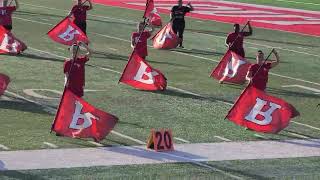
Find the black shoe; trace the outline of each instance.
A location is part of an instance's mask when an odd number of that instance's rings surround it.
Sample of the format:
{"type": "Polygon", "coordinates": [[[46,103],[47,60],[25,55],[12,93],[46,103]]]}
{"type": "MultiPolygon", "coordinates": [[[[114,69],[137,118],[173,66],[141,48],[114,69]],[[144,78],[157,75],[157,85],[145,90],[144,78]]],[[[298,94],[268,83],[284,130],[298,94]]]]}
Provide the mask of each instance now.
{"type": "Polygon", "coordinates": [[[184,46],[180,45],[179,46],[180,48],[184,48],[184,46]]]}

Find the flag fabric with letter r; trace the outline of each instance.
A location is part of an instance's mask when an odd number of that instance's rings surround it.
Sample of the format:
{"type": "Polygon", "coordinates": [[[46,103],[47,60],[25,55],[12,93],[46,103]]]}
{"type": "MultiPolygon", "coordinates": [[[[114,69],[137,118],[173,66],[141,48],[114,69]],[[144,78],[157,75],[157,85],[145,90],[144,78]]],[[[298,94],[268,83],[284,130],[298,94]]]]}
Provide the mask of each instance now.
{"type": "Polygon", "coordinates": [[[125,68],[119,81],[129,85],[135,88],[143,90],[165,90],[167,86],[167,82],[165,76],[158,70],[151,67],[144,59],[140,57],[137,53],[133,52],[125,68]]]}
{"type": "Polygon", "coordinates": [[[100,110],[91,105],[85,101],[81,98],[76,96],[70,90],[66,89],[62,97],[58,111],[54,122],[52,128],[52,130],[61,135],[70,137],[75,138],[92,138],[96,141],[100,141],[106,137],[114,127],[118,121],[117,117],[100,110]]]}
{"type": "Polygon", "coordinates": [[[7,30],[2,26],[0,26],[0,54],[7,54],[14,55],[19,54],[28,48],[27,47],[21,40],[20,40],[15,37],[11,32],[7,30]]]}
{"type": "Polygon", "coordinates": [[[157,49],[169,49],[176,48],[180,41],[180,40],[176,34],[174,32],[172,28],[172,23],[170,22],[156,33],[154,37],[152,38],[153,42],[153,47],[157,49]]]}
{"type": "Polygon", "coordinates": [[[220,81],[228,82],[237,84],[241,84],[245,83],[246,79],[246,75],[251,64],[250,62],[249,62],[245,59],[234,52],[230,50],[228,50],[219,63],[213,70],[210,76],[220,81]]]}
{"type": "Polygon", "coordinates": [[[78,26],[73,23],[69,17],[66,17],[47,33],[50,38],[54,41],[65,45],[71,46],[74,42],[81,41],[87,43],[89,43],[89,41],[87,37],[81,30],[78,26]]]}
{"type": "Polygon", "coordinates": [[[158,26],[156,27],[162,26],[162,22],[161,18],[154,5],[154,1],[152,0],[147,0],[145,12],[144,11],[144,15],[143,17],[148,19],[150,24],[154,26],[158,26]]]}
{"type": "Polygon", "coordinates": [[[254,86],[250,86],[245,89],[229,112],[227,116],[228,119],[238,125],[243,126],[258,132],[269,133],[277,133],[288,126],[290,119],[295,117],[299,115],[299,112],[290,104],[279,98],[271,96],[260,90],[253,87],[254,86]]]}

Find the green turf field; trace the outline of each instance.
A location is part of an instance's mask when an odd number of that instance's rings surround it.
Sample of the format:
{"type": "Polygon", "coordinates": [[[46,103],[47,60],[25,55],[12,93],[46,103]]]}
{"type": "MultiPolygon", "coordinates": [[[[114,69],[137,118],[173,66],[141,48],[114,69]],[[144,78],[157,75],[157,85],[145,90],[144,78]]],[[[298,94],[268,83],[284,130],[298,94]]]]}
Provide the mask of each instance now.
{"type": "MultiPolygon", "coordinates": [[[[135,30],[136,22],[140,20],[143,12],[99,5],[95,5],[88,18],[88,33],[94,53],[86,69],[86,88],[92,90],[103,90],[95,92],[86,92],[84,99],[95,106],[119,117],[120,121],[114,130],[144,142],[145,143],[151,128],[171,128],[175,137],[182,138],[192,143],[205,142],[221,142],[213,136],[220,136],[235,141],[262,140],[255,133],[235,125],[224,118],[231,106],[223,102],[232,103],[240,94],[244,86],[221,85],[216,81],[208,77],[210,72],[226,51],[224,44],[224,37],[234,28],[229,24],[195,20],[188,18],[185,35],[185,49],[178,49],[170,51],[163,51],[149,48],[149,55],[147,59],[153,67],[162,71],[168,79],[169,90],[162,92],[151,92],[139,91],[123,84],[118,84],[119,75],[126,63],[128,56],[131,52],[130,39],[131,32],[135,30]],[[197,93],[203,97],[193,95],[187,92],[197,93]]],[[[14,34],[28,45],[29,49],[19,56],[0,56],[0,72],[9,75],[12,81],[8,90],[9,91],[41,104],[42,106],[17,98],[13,94],[5,93],[12,100],[0,100],[1,123],[0,130],[0,144],[7,146],[12,150],[35,149],[49,148],[43,142],[48,142],[56,145],[60,148],[81,147],[96,147],[85,140],[81,140],[58,137],[49,133],[54,114],[46,111],[44,107],[56,108],[59,102],[59,95],[46,91],[36,91],[40,94],[55,98],[50,100],[33,97],[23,92],[27,89],[38,89],[63,90],[64,77],[62,69],[64,58],[68,56],[67,47],[53,42],[47,37],[46,32],[64,17],[65,17],[72,3],[61,0],[26,0],[21,3],[21,7],[14,15],[14,34]]],[[[261,134],[264,138],[277,139],[320,138],[320,108],[315,107],[320,101],[320,95],[312,91],[296,87],[281,87],[288,85],[298,85],[319,90],[320,42],[319,38],[263,29],[254,29],[254,35],[246,40],[246,53],[250,60],[254,61],[255,52],[260,48],[267,54],[274,46],[278,51],[281,57],[281,64],[270,72],[292,78],[286,78],[273,75],[269,76],[268,92],[273,95],[284,99],[294,105],[301,114],[289,127],[277,135],[261,134]]],[[[135,141],[111,134],[100,143],[106,146],[113,145],[138,145],[135,141]]],[[[283,6],[307,9],[312,8],[304,5],[281,2],[283,6]]],[[[189,168],[188,166],[171,165],[178,168],[176,174],[189,168]]],[[[316,171],[306,171],[306,175],[312,175],[316,171]]],[[[168,16],[162,15],[164,21],[168,21],[168,16]]],[[[35,172],[36,176],[42,176],[42,172],[35,172]]],[[[313,167],[319,168],[319,160],[313,167]]],[[[204,178],[212,175],[205,173],[204,178]]],[[[300,161],[292,159],[294,163],[300,161]]],[[[272,3],[264,4],[277,5],[272,3]]]]}
{"type": "Polygon", "coordinates": [[[318,0],[271,0],[273,1],[267,0],[232,0],[232,2],[241,2],[248,3],[265,5],[269,5],[278,7],[282,7],[291,8],[308,10],[319,11],[320,9],[320,4],[318,0]]]}

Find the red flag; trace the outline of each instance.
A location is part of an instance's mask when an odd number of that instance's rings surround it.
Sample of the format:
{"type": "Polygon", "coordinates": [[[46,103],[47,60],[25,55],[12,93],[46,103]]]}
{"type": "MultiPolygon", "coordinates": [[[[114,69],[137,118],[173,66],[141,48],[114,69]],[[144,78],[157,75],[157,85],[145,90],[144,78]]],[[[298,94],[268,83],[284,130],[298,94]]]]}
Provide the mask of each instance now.
{"type": "Polygon", "coordinates": [[[152,0],[147,0],[147,2],[145,12],[143,17],[146,18],[148,18],[150,23],[155,26],[162,26],[162,22],[161,18],[154,5],[154,1],[152,0]]]}
{"type": "Polygon", "coordinates": [[[54,41],[65,45],[71,46],[74,43],[72,42],[81,41],[86,43],[90,42],[89,41],[86,35],[82,32],[80,28],[75,25],[70,19],[71,18],[66,17],[47,33],[50,38],[54,41]]]}
{"type": "Polygon", "coordinates": [[[210,76],[220,81],[229,82],[231,83],[242,84],[246,81],[246,75],[251,64],[250,62],[245,59],[234,52],[229,50],[228,50],[219,63],[212,72],[210,76]]]}
{"type": "Polygon", "coordinates": [[[299,115],[299,113],[294,107],[283,100],[266,94],[265,92],[257,89],[251,86],[250,86],[242,93],[237,101],[229,112],[227,118],[237,124],[259,132],[270,133],[277,133],[288,126],[290,119],[295,117],[299,115]]]}
{"type": "Polygon", "coordinates": [[[3,74],[0,73],[0,96],[3,95],[3,94],[7,88],[8,84],[10,83],[10,79],[7,75],[3,74]]]}
{"type": "Polygon", "coordinates": [[[24,43],[15,37],[11,32],[7,30],[2,26],[0,26],[0,43],[1,41],[0,50],[0,54],[8,54],[15,55],[20,53],[24,51],[27,47],[24,43]]]}
{"type": "Polygon", "coordinates": [[[133,52],[125,69],[123,72],[121,77],[119,81],[134,87],[138,89],[147,90],[165,90],[167,85],[166,79],[164,75],[158,70],[152,68],[145,60],[135,53],[133,52]]]}
{"type": "Polygon", "coordinates": [[[159,49],[169,49],[176,48],[180,41],[178,37],[174,32],[172,28],[172,24],[171,22],[169,23],[161,29],[159,31],[152,39],[153,39],[153,44],[154,48],[159,49]]]}
{"type": "Polygon", "coordinates": [[[113,129],[117,122],[118,118],[112,115],[98,109],[88,103],[75,95],[70,91],[66,89],[61,101],[54,123],[52,130],[62,135],[74,138],[93,138],[97,141],[102,140],[113,129]]]}

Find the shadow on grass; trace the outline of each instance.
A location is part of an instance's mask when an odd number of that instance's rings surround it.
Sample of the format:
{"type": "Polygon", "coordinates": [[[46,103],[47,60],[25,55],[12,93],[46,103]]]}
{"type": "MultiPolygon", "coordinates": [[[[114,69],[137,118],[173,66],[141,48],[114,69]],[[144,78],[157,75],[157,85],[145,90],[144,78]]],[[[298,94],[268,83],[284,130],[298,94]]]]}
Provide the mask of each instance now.
{"type": "Polygon", "coordinates": [[[9,109],[17,111],[29,112],[33,113],[42,114],[47,114],[49,113],[45,111],[38,105],[36,105],[32,103],[26,101],[20,100],[22,101],[10,101],[0,100],[0,109],[9,109]]]}
{"type": "MultiPolygon", "coordinates": [[[[100,59],[109,59],[114,60],[125,61],[127,62],[129,58],[129,55],[127,56],[105,52],[98,51],[94,51],[92,57],[100,59]]],[[[175,66],[184,67],[192,67],[190,66],[169,62],[165,62],[150,60],[150,57],[148,57],[147,56],[146,61],[150,63],[161,64],[171,65],[175,66]]]]}
{"type": "Polygon", "coordinates": [[[189,49],[191,50],[185,49],[172,49],[174,50],[169,50],[175,52],[180,52],[188,54],[206,55],[218,56],[222,56],[225,54],[220,52],[209,51],[198,49],[189,49]]]}
{"type": "Polygon", "coordinates": [[[18,55],[18,57],[22,57],[32,59],[42,60],[53,61],[63,62],[65,61],[61,58],[55,58],[51,56],[52,57],[48,57],[51,55],[47,55],[43,53],[35,54],[31,54],[27,52],[25,52],[23,53],[18,55]]]}
{"type": "Polygon", "coordinates": [[[188,31],[197,33],[201,33],[211,35],[222,36],[226,37],[227,36],[229,32],[225,32],[211,31],[207,30],[193,29],[186,28],[185,30],[188,31]]]}
{"type": "Polygon", "coordinates": [[[211,97],[197,96],[199,95],[187,93],[182,92],[172,89],[168,88],[170,89],[168,89],[164,91],[152,91],[150,92],[155,93],[170,96],[185,98],[187,98],[199,100],[214,102],[223,101],[221,102],[229,103],[233,104],[233,101],[226,100],[221,98],[211,97]]]}
{"type": "Polygon", "coordinates": [[[119,146],[121,147],[108,148],[104,148],[105,151],[109,151],[124,154],[126,154],[139,157],[153,160],[166,162],[167,161],[178,161],[178,162],[187,164],[188,163],[197,166],[201,167],[210,171],[220,173],[226,176],[233,177],[232,173],[235,173],[240,174],[244,176],[253,178],[258,179],[267,179],[262,176],[257,175],[242,171],[236,170],[230,168],[224,167],[220,167],[217,165],[212,165],[205,162],[208,158],[177,150],[168,152],[157,152],[144,149],[146,148],[136,147],[123,147],[119,146]],[[199,162],[200,160],[204,162],[199,162]]]}
{"type": "Polygon", "coordinates": [[[0,160],[0,179],[4,178],[8,178],[13,179],[11,178],[18,179],[22,179],[39,180],[43,180],[45,179],[40,176],[34,175],[33,175],[13,170],[7,170],[6,166],[4,162],[0,160]]]}
{"type": "Polygon", "coordinates": [[[142,126],[138,123],[132,123],[124,121],[120,121],[122,120],[118,121],[119,124],[129,125],[130,126],[134,126],[138,128],[143,128],[146,126],[142,126]]]}
{"type": "Polygon", "coordinates": [[[117,60],[124,61],[128,61],[129,55],[128,56],[124,56],[122,55],[116,54],[105,52],[97,51],[93,51],[92,56],[92,57],[102,59],[108,59],[117,60]]]}

